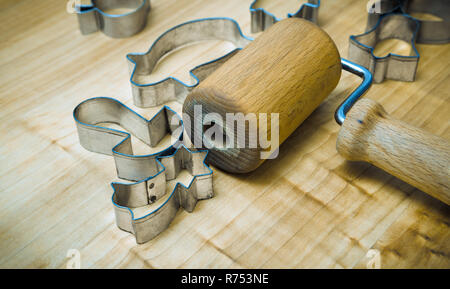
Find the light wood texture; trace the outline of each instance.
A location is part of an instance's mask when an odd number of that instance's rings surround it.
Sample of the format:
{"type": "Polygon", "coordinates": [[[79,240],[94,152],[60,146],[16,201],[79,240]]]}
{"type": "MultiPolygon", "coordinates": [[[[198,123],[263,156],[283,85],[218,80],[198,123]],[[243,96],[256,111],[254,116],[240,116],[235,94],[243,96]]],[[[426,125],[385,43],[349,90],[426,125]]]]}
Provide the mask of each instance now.
{"type": "Polygon", "coordinates": [[[395,119],[388,115],[380,104],[370,99],[360,99],[349,112],[339,133],[337,140],[337,151],[349,160],[356,161],[367,161],[442,201],[450,206],[450,143],[445,139],[439,137],[395,119]]]}
{"type": "MultiPolygon", "coordinates": [[[[249,0],[219,0],[153,0],[148,26],[142,33],[127,39],[111,39],[100,33],[84,36],[80,35],[76,17],[66,13],[64,1],[2,0],[0,8],[0,268],[65,268],[69,248],[81,251],[81,268],[306,268],[366,268],[368,250],[375,249],[381,253],[381,268],[450,268],[450,210],[448,206],[366,162],[347,162],[336,150],[336,140],[340,127],[333,119],[334,110],[359,82],[359,78],[344,72],[337,87],[319,107],[282,145],[278,159],[267,161],[251,174],[233,175],[214,168],[215,198],[198,203],[192,214],[180,211],[167,231],[145,245],[136,245],[134,237],[116,228],[109,182],[116,179],[113,158],[85,151],[79,144],[71,110],[84,99],[95,96],[114,96],[133,108],[125,54],[131,52],[144,52],[159,35],[174,25],[202,17],[227,16],[237,19],[246,35],[250,32],[249,0]]],[[[366,96],[380,102],[391,116],[450,140],[450,79],[449,75],[450,45],[417,45],[421,55],[416,82],[409,83],[389,81],[373,86],[366,96]]],[[[362,33],[366,23],[365,0],[328,0],[323,2],[319,15],[320,24],[336,43],[341,55],[347,56],[348,35],[362,33]]],[[[155,72],[154,78],[175,75],[189,82],[188,69],[230,50],[229,44],[207,42],[180,50],[166,57],[155,72]]],[[[282,13],[297,10],[284,1],[266,1],[266,8],[283,8],[282,13]]],[[[160,108],[135,110],[150,118],[160,108]]],[[[148,150],[133,139],[136,153],[148,150]]],[[[182,106],[172,102],[171,106],[179,112],[182,106]]]]}
{"type": "MultiPolygon", "coordinates": [[[[195,105],[201,105],[204,113],[218,113],[226,123],[222,125],[224,133],[233,143],[233,147],[219,148],[212,148],[207,160],[213,165],[230,173],[247,173],[253,171],[265,161],[260,152],[267,151],[267,155],[278,149],[277,145],[263,149],[257,139],[261,130],[266,133],[265,137],[270,140],[272,135],[272,122],[270,117],[272,113],[278,114],[279,120],[274,132],[280,136],[276,143],[282,144],[291,133],[311,114],[336,86],[340,79],[342,67],[339,52],[330,37],[316,25],[303,19],[290,18],[281,21],[262,34],[213,73],[188,95],[183,107],[183,112],[187,114],[193,122],[201,121],[203,115],[195,115],[195,105]],[[241,113],[245,116],[254,115],[254,128],[258,128],[257,132],[248,130],[252,125],[247,122],[244,132],[234,120],[227,119],[226,113],[241,113]],[[260,130],[260,113],[267,114],[267,129],[260,130]],[[249,145],[251,141],[255,142],[256,148],[249,145]]],[[[199,125],[191,125],[190,137],[201,145],[203,136],[203,127],[199,125]]]]}

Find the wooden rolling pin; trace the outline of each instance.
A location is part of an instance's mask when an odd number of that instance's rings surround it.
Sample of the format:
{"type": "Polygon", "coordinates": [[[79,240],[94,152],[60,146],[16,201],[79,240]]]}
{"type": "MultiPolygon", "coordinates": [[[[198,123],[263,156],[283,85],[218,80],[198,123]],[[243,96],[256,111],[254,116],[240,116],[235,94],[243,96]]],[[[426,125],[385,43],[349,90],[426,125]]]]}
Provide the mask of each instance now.
{"type": "MultiPolygon", "coordinates": [[[[271,129],[279,129],[279,145],[311,114],[336,86],[340,78],[342,66],[338,51],[334,43],[326,33],[313,23],[297,18],[289,18],[274,25],[241,51],[220,67],[188,95],[183,107],[183,112],[189,116],[194,125],[187,125],[189,135],[194,143],[214,142],[203,137],[203,132],[211,126],[195,125],[199,118],[201,124],[205,114],[215,112],[224,120],[227,113],[259,114],[264,113],[279,113],[279,126],[274,128],[267,121],[267,136],[271,137],[271,129]],[[202,105],[202,114],[195,115],[194,105],[202,105]]],[[[450,200],[449,178],[450,146],[448,141],[389,117],[379,104],[366,98],[357,102],[345,120],[338,138],[337,149],[342,155],[350,160],[362,160],[373,164],[448,204],[450,200]]],[[[252,171],[262,164],[261,152],[266,150],[259,146],[255,148],[223,148],[219,146],[210,149],[209,161],[214,165],[226,171],[236,173],[244,173],[252,171]]],[[[238,137],[247,136],[249,128],[247,124],[244,131],[239,131],[236,126],[225,121],[221,123],[224,136],[233,136],[235,144],[238,137]]]]}
{"type": "MultiPolygon", "coordinates": [[[[309,116],[338,84],[342,70],[339,53],[333,41],[324,31],[314,24],[308,21],[296,18],[289,18],[278,23],[265,32],[221,66],[188,95],[184,103],[183,112],[187,114],[194,120],[194,105],[202,105],[203,114],[213,112],[218,113],[225,121],[227,113],[254,113],[258,116],[262,113],[279,113],[279,140],[280,144],[309,116]]],[[[258,148],[229,148],[225,149],[215,148],[211,149],[208,160],[214,165],[226,171],[236,173],[246,173],[254,170],[264,161],[260,154],[263,150],[258,144],[258,148]]],[[[202,131],[205,127],[191,125],[190,130],[190,137],[193,142],[202,143],[202,131]]],[[[267,125],[267,135],[270,140],[271,133],[271,122],[268,118],[267,125]]],[[[238,131],[235,125],[234,135],[237,139],[244,132],[238,131]]],[[[230,124],[224,124],[224,135],[232,135],[227,130],[230,124]]],[[[245,133],[248,135],[248,124],[245,133]]]]}

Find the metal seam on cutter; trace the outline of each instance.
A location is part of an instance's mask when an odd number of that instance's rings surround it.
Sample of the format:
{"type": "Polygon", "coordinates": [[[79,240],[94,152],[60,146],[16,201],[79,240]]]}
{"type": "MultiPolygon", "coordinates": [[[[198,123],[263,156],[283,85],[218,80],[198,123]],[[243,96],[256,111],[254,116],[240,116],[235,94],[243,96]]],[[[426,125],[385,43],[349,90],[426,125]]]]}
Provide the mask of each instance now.
{"type": "MultiPolygon", "coordinates": [[[[256,33],[264,31],[277,22],[282,20],[263,8],[255,8],[256,4],[259,0],[254,0],[251,4],[249,9],[251,17],[251,32],[256,33]]],[[[320,0],[308,0],[308,3],[302,4],[298,10],[294,13],[288,13],[287,17],[294,17],[303,18],[317,24],[318,22],[318,12],[320,5],[320,0]]]]}
{"type": "Polygon", "coordinates": [[[146,53],[131,53],[127,55],[130,71],[130,80],[134,104],[139,107],[152,107],[164,104],[170,101],[177,101],[182,103],[190,91],[197,86],[200,81],[204,79],[217,68],[253,39],[244,35],[236,21],[230,18],[206,18],[192,21],[178,25],[168,30],[157,38],[150,48],[146,53]],[[190,75],[194,81],[194,85],[187,84],[174,77],[168,77],[160,81],[151,83],[138,83],[135,79],[137,75],[150,75],[160,59],[170,52],[182,46],[205,40],[222,40],[232,42],[237,48],[224,56],[200,65],[190,70],[190,75]]]}
{"type": "Polygon", "coordinates": [[[129,108],[117,100],[105,97],[96,97],[84,101],[75,108],[73,114],[77,127],[80,143],[84,148],[90,151],[113,156],[116,164],[118,178],[134,181],[142,180],[157,173],[158,169],[155,158],[158,156],[172,153],[176,144],[182,138],[183,130],[183,122],[179,115],[167,106],[165,106],[149,120],[146,119],[129,108]],[[99,123],[109,123],[118,124],[129,131],[135,136],[148,145],[152,147],[156,146],[162,138],[166,136],[167,132],[171,132],[176,141],[160,151],[152,154],[144,155],[134,155],[131,144],[131,137],[129,133],[109,128],[98,126],[99,123]]]}
{"type": "Polygon", "coordinates": [[[77,16],[81,33],[84,35],[100,31],[109,36],[115,38],[120,38],[129,37],[139,32],[144,29],[147,23],[147,18],[151,8],[150,0],[113,1],[109,0],[91,0],[91,5],[76,5],[77,16]],[[129,8],[134,10],[123,14],[110,14],[104,11],[119,8],[129,8]]]}
{"type": "Polygon", "coordinates": [[[441,44],[450,42],[450,1],[434,0],[380,0],[375,2],[373,8],[369,11],[366,31],[368,30],[376,24],[382,15],[393,12],[402,14],[417,13],[427,13],[438,16],[444,21],[425,20],[417,19],[421,25],[417,36],[416,43],[433,44],[441,44]],[[377,12],[375,8],[377,5],[381,10],[377,12]]]}
{"type": "Polygon", "coordinates": [[[415,46],[415,41],[420,25],[416,19],[406,14],[402,14],[391,13],[382,16],[371,30],[359,35],[354,35],[350,36],[348,58],[352,61],[367,68],[373,75],[374,83],[381,83],[385,79],[389,79],[403,81],[414,81],[420,56],[415,46]],[[394,39],[403,40],[411,44],[410,56],[406,56],[390,53],[383,57],[374,56],[374,49],[378,42],[387,39],[394,39]]]}
{"type": "Polygon", "coordinates": [[[116,222],[119,228],[135,235],[136,241],[139,244],[147,242],[155,237],[167,228],[175,216],[180,206],[189,212],[193,211],[198,200],[213,198],[212,171],[206,164],[205,161],[208,151],[191,151],[183,145],[172,155],[157,157],[157,162],[160,169],[157,174],[134,184],[112,183],[114,191],[112,198],[116,217],[116,222]],[[177,182],[167,199],[159,206],[155,209],[141,217],[136,217],[132,209],[148,205],[168,194],[167,189],[167,181],[175,179],[182,169],[187,169],[189,173],[193,178],[187,186],[179,182],[177,182]]]}

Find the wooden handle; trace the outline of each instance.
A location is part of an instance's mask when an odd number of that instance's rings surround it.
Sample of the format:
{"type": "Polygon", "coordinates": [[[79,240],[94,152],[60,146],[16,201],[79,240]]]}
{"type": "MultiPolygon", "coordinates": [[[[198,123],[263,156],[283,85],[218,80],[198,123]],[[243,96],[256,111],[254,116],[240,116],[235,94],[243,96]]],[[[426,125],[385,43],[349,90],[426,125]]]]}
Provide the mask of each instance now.
{"type": "Polygon", "coordinates": [[[343,124],[337,139],[337,149],[339,153],[349,160],[368,162],[384,170],[449,205],[450,201],[450,145],[449,141],[407,124],[389,116],[380,104],[370,99],[360,99],[348,114],[343,124]]]}
{"type": "MultiPolygon", "coordinates": [[[[270,113],[279,113],[279,145],[312,113],[337,85],[341,74],[341,65],[339,53],[332,39],[320,28],[311,22],[297,18],[289,18],[277,23],[225,63],[194,89],[184,102],[183,111],[195,123],[204,116],[194,116],[194,105],[202,105],[203,113],[217,112],[225,121],[227,113],[256,114],[258,129],[260,113],[267,113],[269,117],[267,128],[263,133],[270,139],[272,131],[270,113]]],[[[255,169],[265,160],[261,158],[261,151],[267,151],[258,143],[257,148],[212,148],[208,158],[212,164],[229,172],[240,173],[250,172],[255,169]]],[[[193,142],[202,144],[202,130],[206,129],[200,125],[190,125],[185,118],[185,124],[193,142]]],[[[228,121],[224,126],[225,135],[234,135],[234,143],[241,137],[248,143],[248,122],[245,131],[236,131],[236,125],[230,134],[232,124],[228,121]]],[[[275,150],[278,146],[269,149],[275,150]]]]}

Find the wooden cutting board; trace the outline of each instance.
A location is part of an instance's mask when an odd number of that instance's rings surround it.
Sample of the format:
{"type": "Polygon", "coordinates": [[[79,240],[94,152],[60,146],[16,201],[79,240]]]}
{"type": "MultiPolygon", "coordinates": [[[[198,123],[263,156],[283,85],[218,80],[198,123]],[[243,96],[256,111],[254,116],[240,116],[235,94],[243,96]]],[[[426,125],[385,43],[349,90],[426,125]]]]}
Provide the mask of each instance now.
{"type": "MultiPolygon", "coordinates": [[[[68,249],[80,250],[82,268],[366,268],[369,261],[379,254],[381,268],[450,268],[450,207],[367,163],[349,163],[336,153],[335,144],[339,128],[332,115],[338,105],[360,80],[344,72],[338,86],[322,105],[283,144],[278,158],[267,162],[252,174],[231,175],[214,168],[215,199],[199,202],[193,214],[180,210],[170,228],[145,245],[136,245],[134,237],[116,228],[112,204],[110,181],[116,180],[113,158],[85,151],[79,144],[72,113],[73,108],[84,99],[95,96],[115,97],[133,108],[125,54],[132,52],[145,52],[159,35],[174,25],[197,18],[223,16],[236,18],[246,35],[250,35],[249,0],[183,0],[153,0],[149,23],[143,32],[128,39],[111,39],[99,32],[85,37],[80,34],[76,17],[67,13],[65,1],[2,0],[0,4],[0,120],[0,268],[66,268],[68,249]]],[[[416,82],[410,83],[389,81],[373,86],[367,96],[380,102],[391,115],[450,140],[450,45],[442,45],[417,45],[421,56],[416,82]]],[[[335,41],[342,56],[347,57],[348,35],[362,33],[366,22],[365,1],[355,0],[324,0],[319,13],[320,24],[335,41]]],[[[179,50],[164,59],[150,79],[158,80],[172,74],[188,81],[188,69],[233,49],[228,42],[210,41],[179,50]]],[[[297,9],[300,1],[261,1],[261,5],[281,16],[297,9]]],[[[409,50],[405,43],[390,41],[376,49],[379,54],[393,50],[402,54],[409,50]]],[[[140,113],[150,118],[158,109],[136,109],[140,113]]],[[[138,153],[147,149],[134,139],[138,153]]],[[[171,107],[180,112],[181,104],[170,103],[171,107]]]]}

